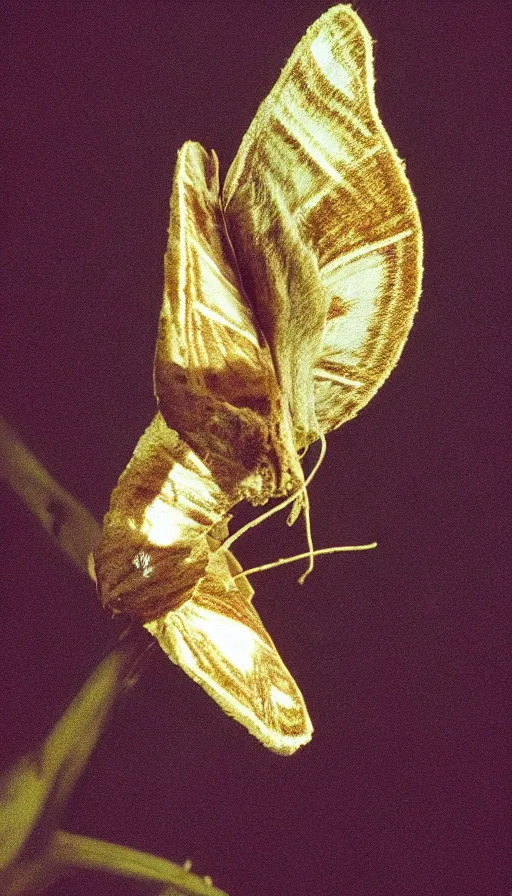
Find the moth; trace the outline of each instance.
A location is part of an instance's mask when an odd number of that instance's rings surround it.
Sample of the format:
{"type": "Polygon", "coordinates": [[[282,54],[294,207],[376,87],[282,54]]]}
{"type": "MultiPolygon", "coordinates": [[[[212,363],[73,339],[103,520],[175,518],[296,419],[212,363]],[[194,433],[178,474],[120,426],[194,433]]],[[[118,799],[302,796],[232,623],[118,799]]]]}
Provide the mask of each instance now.
{"type": "Polygon", "coordinates": [[[140,621],[178,665],[269,749],[288,755],[312,738],[311,722],[302,696],[252,604],[253,591],[231,551],[227,525],[232,508],[243,499],[257,505],[280,496],[285,504],[295,500],[294,516],[308,505],[301,459],[311,444],[355,415],[375,393],[398,360],[417,308],[422,270],[422,234],[415,201],[401,163],[381,123],[375,104],[371,38],[356,13],[344,4],[330,9],[309,28],[254,117],[222,185],[217,156],[188,141],[178,153],[170,203],[169,241],[165,258],[164,294],[154,361],[154,384],[158,410],[112,494],[94,564],[103,605],[140,621]]]}

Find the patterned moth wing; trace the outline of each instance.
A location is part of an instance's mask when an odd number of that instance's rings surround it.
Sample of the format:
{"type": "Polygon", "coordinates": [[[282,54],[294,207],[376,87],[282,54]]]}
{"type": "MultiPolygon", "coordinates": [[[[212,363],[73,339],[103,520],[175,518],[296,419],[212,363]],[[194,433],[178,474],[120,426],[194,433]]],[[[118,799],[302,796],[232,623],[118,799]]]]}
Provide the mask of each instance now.
{"type": "Polygon", "coordinates": [[[380,121],[375,103],[371,37],[354,11],[348,6],[335,6],[314,23],[297,46],[268,97],[261,104],[225,180],[223,192],[226,221],[240,265],[243,282],[276,362],[279,383],[288,400],[298,448],[353,417],[378,389],[400,357],[417,306],[422,272],[422,235],[416,204],[402,165],[380,121]]]}
{"type": "Polygon", "coordinates": [[[165,281],[154,367],[155,390],[160,410],[165,420],[201,456],[230,493],[235,489],[238,500],[247,499],[256,504],[285,493],[303,483],[302,470],[295,451],[291,419],[279,388],[269,347],[246,298],[224,219],[220,198],[218,162],[214,152],[210,155],[197,143],[187,142],[179,152],[173,184],[168,246],[165,261],[165,281]]]}
{"type": "Polygon", "coordinates": [[[157,414],[139,441],[132,457],[111,496],[109,512],[105,516],[101,541],[95,552],[95,567],[102,603],[115,613],[122,613],[143,622],[155,619],[170,608],[179,606],[190,597],[199,579],[205,575],[210,552],[206,535],[212,527],[221,522],[233,502],[206,466],[174,430],[168,428],[161,414],[157,414]]]}
{"type": "Polygon", "coordinates": [[[234,556],[228,551],[222,550],[221,542],[227,535],[226,523],[211,531],[208,540],[211,552],[206,574],[197,584],[192,596],[176,610],[170,610],[164,616],[146,624],[146,629],[152,633],[172,661],[176,663],[214,699],[226,713],[241,723],[268,748],[283,755],[290,755],[311,739],[313,729],[302,694],[285,666],[252,603],[253,591],[234,556]]]}

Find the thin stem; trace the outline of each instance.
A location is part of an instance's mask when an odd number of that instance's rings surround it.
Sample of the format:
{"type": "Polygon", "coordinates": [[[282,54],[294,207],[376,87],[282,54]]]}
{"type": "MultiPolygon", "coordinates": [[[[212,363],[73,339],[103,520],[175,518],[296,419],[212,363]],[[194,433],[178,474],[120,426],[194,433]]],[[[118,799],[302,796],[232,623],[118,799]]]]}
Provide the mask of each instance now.
{"type": "Polygon", "coordinates": [[[188,864],[182,867],[163,858],[105,841],[57,830],[45,852],[38,858],[24,861],[13,867],[1,880],[3,896],[26,896],[44,890],[49,884],[76,871],[84,870],[108,873],[148,883],[159,883],[174,886],[181,896],[228,896],[225,892],[213,886],[208,877],[202,878],[190,872],[188,864]]]}
{"type": "Polygon", "coordinates": [[[57,545],[85,572],[92,577],[89,556],[100,540],[101,528],[92,515],[55,480],[24,444],[12,427],[0,416],[0,475],[22,499],[57,545]]]}
{"type": "Polygon", "coordinates": [[[64,868],[83,869],[107,872],[142,881],[171,884],[180,888],[181,892],[187,896],[226,896],[225,892],[213,886],[202,878],[192,873],[187,869],[165,859],[138,850],[101,840],[58,830],[55,834],[50,849],[50,858],[53,863],[64,868]]]}
{"type": "MultiPolygon", "coordinates": [[[[213,885],[208,877],[202,878],[166,859],[116,844],[57,830],[45,851],[35,858],[23,860],[2,871],[0,887],[5,896],[26,896],[41,891],[58,878],[81,869],[105,872],[143,881],[169,885],[185,896],[228,896],[213,885]]],[[[100,540],[101,528],[92,515],[55,480],[23,443],[15,431],[0,416],[0,476],[19,495],[53,540],[82,570],[94,578],[89,557],[100,540]]],[[[123,686],[133,678],[136,652],[127,641],[120,649],[123,676],[120,669],[108,706],[123,686]]],[[[67,718],[66,714],[56,728],[56,735],[44,754],[43,770],[48,772],[47,765],[57,764],[66,745],[61,731],[67,718]]],[[[89,743],[85,737],[82,753],[69,762],[68,775],[63,777],[60,788],[66,796],[68,778],[78,775],[89,750],[89,743]]],[[[98,723],[98,731],[90,734],[95,741],[103,723],[98,723]]]]}

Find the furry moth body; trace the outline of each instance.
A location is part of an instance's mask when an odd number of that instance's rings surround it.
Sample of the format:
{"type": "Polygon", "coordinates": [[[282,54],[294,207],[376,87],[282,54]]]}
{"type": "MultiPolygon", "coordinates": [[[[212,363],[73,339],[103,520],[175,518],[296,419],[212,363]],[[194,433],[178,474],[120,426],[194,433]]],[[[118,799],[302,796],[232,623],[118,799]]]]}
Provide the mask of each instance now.
{"type": "Polygon", "coordinates": [[[95,562],[103,605],[141,621],[169,655],[232,716],[271,749],[288,755],[310,739],[313,729],[301,694],[252,605],[252,589],[232,554],[223,547],[231,508],[242,499],[257,504],[298,491],[305,482],[298,455],[314,441],[356,414],[377,390],[398,360],[417,306],[421,277],[421,231],[416,205],[402,165],[381,124],[374,101],[371,38],[350,6],[334,6],[310,27],[257,112],[221,188],[217,157],[196,143],[186,143],[179,153],[173,184],[163,303],[155,355],[154,378],[158,410],[114,491],[95,562]]]}

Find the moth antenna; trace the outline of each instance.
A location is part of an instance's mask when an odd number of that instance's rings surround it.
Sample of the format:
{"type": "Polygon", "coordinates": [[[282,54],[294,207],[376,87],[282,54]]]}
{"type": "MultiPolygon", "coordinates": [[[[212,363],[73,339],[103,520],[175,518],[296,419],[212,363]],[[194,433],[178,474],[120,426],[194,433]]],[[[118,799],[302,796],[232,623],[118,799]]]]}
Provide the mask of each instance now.
{"type": "Polygon", "coordinates": [[[374,549],[377,545],[377,541],[369,544],[346,546],[335,546],[327,548],[314,550],[313,552],[307,552],[285,558],[242,571],[233,576],[234,580],[242,576],[248,576],[258,572],[265,571],[271,569],[303,559],[314,557],[321,555],[342,552],[367,550],[374,549]]]}
{"type": "MultiPolygon", "coordinates": [[[[239,537],[252,528],[258,525],[268,518],[293,502],[299,494],[306,492],[307,488],[316,474],[325,456],[326,450],[326,442],[324,434],[320,433],[319,437],[321,444],[321,448],[319,456],[311,472],[302,485],[294,492],[274,507],[263,513],[243,526],[224,541],[220,549],[227,550],[239,537]]],[[[306,556],[312,556],[310,550],[306,556]]]]}
{"type": "Polygon", "coordinates": [[[133,655],[130,664],[124,674],[120,690],[121,693],[134,686],[141,676],[147,661],[148,656],[155,646],[155,642],[146,643],[146,634],[142,635],[142,629],[137,623],[131,623],[127,628],[123,630],[119,636],[119,642],[130,644],[133,655]]]}

